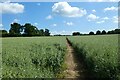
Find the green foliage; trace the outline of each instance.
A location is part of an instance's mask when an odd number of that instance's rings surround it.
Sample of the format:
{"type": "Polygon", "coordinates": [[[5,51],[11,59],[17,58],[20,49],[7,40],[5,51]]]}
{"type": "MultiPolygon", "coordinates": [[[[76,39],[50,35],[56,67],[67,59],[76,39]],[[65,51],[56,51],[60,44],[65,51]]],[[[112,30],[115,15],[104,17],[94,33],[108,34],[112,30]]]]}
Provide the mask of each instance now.
{"type": "Polygon", "coordinates": [[[120,29],[116,29],[114,30],[116,34],[120,34],[120,29]]]}
{"type": "Polygon", "coordinates": [[[107,35],[108,34],[120,34],[120,29],[114,29],[116,30],[108,31],[107,35]]]}
{"type": "Polygon", "coordinates": [[[101,34],[106,34],[106,31],[104,29],[101,34]]]}
{"type": "Polygon", "coordinates": [[[39,30],[39,35],[42,36],[46,35],[44,34],[44,30],[42,29],[39,30]]]}
{"type": "Polygon", "coordinates": [[[4,78],[36,78],[34,77],[41,78],[54,78],[58,75],[55,74],[59,73],[61,68],[64,61],[64,56],[66,52],[66,50],[65,37],[60,37],[62,38],[56,37],[44,37],[40,38],[36,37],[32,38],[24,38],[20,37],[22,38],[3,38],[2,58],[3,68],[2,74],[4,78]]]}
{"type": "Polygon", "coordinates": [[[89,34],[90,35],[94,35],[94,32],[91,31],[89,34]]]}
{"type": "Polygon", "coordinates": [[[74,37],[70,37],[68,38],[72,41],[73,45],[74,48],[79,57],[83,59],[84,63],[85,63],[89,73],[91,75],[94,77],[99,78],[105,78],[111,80],[116,80],[120,75],[118,74],[120,71],[118,67],[120,66],[120,64],[118,64],[118,35],[107,35],[105,36],[84,36],[74,37]]]}
{"type": "Polygon", "coordinates": [[[74,33],[71,35],[76,36],[80,35],[80,32],[72,32],[74,33]]]}
{"type": "Polygon", "coordinates": [[[45,33],[44,31],[45,36],[50,36],[50,34],[48,29],[45,29],[45,33]]]}
{"type": "MultiPolygon", "coordinates": [[[[47,78],[64,77],[64,73],[63,76],[61,72],[62,69],[60,68],[66,68],[66,66],[64,63],[64,58],[66,51],[66,42],[65,37],[34,37],[28,38],[30,37],[24,38],[20,37],[22,38],[4,38],[2,39],[3,43],[2,48],[2,56],[3,74],[2,74],[4,78],[9,77],[14,78],[12,77],[19,78],[27,78],[25,77],[32,78],[36,78],[34,77],[43,78],[47,78]]],[[[74,49],[78,56],[82,58],[85,64],[90,75],[93,75],[93,77],[102,78],[106,78],[110,80],[117,80],[117,78],[120,78],[120,64],[118,64],[118,35],[100,35],[98,36],[74,36],[68,37],[70,41],[72,41],[74,49]]]]}
{"type": "Polygon", "coordinates": [[[13,23],[12,25],[11,23],[11,27],[9,31],[10,36],[16,36],[20,35],[20,31],[21,25],[17,23],[13,23]]]}
{"type": "MultiPolygon", "coordinates": [[[[100,35],[111,34],[120,34],[120,29],[119,28],[117,29],[106,32],[105,30],[101,31],[100,30],[96,31],[96,35],[100,35]]],[[[73,34],[73,36],[77,35],[75,36],[80,35],[94,35],[94,32],[90,31],[92,32],[89,32],[89,34],[79,34],[79,32],[73,32],[72,36],[73,34]]]]}
{"type": "Polygon", "coordinates": [[[27,23],[23,26],[24,28],[24,34],[27,36],[32,36],[37,35],[37,33],[38,29],[34,26],[29,23],[27,23]]]}
{"type": "Polygon", "coordinates": [[[30,23],[25,23],[25,25],[22,25],[18,23],[13,23],[9,26],[11,26],[8,34],[6,30],[0,30],[0,36],[5,37],[24,37],[37,36],[50,36],[50,32],[49,29],[45,29],[45,31],[42,29],[38,30],[38,28],[30,23]]]}
{"type": "Polygon", "coordinates": [[[97,30],[99,31],[96,31],[96,34],[99,35],[101,34],[101,31],[97,30]]]}
{"type": "Polygon", "coordinates": [[[8,36],[8,34],[6,30],[0,30],[0,36],[4,37],[8,36]]]}

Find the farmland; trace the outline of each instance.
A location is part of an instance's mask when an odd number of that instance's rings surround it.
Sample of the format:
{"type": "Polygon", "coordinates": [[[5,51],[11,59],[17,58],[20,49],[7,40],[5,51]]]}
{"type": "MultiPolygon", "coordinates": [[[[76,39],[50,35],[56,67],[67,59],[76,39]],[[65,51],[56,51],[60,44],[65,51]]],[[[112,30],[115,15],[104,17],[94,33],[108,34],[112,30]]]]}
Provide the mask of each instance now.
{"type": "MultiPolygon", "coordinates": [[[[2,46],[2,65],[3,67],[2,74],[4,78],[8,77],[15,78],[13,77],[20,78],[25,78],[23,77],[30,78],[38,77],[41,78],[52,78],[56,77],[56,74],[59,73],[64,62],[64,57],[66,52],[67,53],[66,41],[65,37],[27,37],[25,38],[21,37],[17,38],[3,38],[2,41],[3,41],[2,46]]],[[[119,76],[118,63],[118,35],[102,35],[98,36],[68,36],[68,38],[72,43],[72,47],[74,48],[75,52],[74,54],[76,54],[82,58],[85,63],[86,67],[87,65],[87,70],[91,72],[89,73],[94,75],[93,76],[105,78],[109,78],[114,79],[119,76]]]]}
{"type": "Polygon", "coordinates": [[[3,40],[2,51],[3,49],[2,56],[2,60],[3,66],[2,64],[3,69],[2,73],[4,78],[6,77],[15,78],[15,77],[20,78],[25,78],[23,77],[30,78],[40,77],[49,78],[53,77],[52,78],[56,76],[55,73],[56,73],[61,70],[60,69],[60,68],[64,59],[64,57],[66,50],[65,38],[63,37],[60,38],[56,37],[53,38],[49,37],[41,37],[43,38],[35,37],[31,38],[27,37],[29,38],[4,38],[3,40]]]}
{"type": "Polygon", "coordinates": [[[72,38],[74,37],[69,37],[69,38],[71,41],[73,45],[74,50],[75,50],[77,55],[81,57],[78,58],[83,58],[83,60],[86,66],[87,66],[87,70],[89,71],[89,74],[93,74],[91,75],[99,78],[108,78],[108,77],[112,79],[114,79],[119,76],[118,72],[119,74],[118,66],[119,68],[118,61],[118,35],[105,35],[101,36],[101,35],[99,36],[86,36],[76,37],[72,38]]]}

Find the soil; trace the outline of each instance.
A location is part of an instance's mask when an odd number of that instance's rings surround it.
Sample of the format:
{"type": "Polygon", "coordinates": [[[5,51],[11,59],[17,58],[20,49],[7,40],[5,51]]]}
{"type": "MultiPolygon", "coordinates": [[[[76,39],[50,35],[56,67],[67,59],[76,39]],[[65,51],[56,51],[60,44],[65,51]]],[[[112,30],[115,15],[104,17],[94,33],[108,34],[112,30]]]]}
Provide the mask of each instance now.
{"type": "Polygon", "coordinates": [[[64,71],[65,72],[65,78],[74,78],[75,79],[75,78],[78,79],[79,78],[80,80],[83,80],[85,76],[85,73],[84,72],[85,72],[84,66],[82,62],[82,60],[78,59],[77,56],[75,55],[76,54],[72,46],[72,44],[70,43],[70,41],[68,40],[68,38],[66,38],[67,43],[66,44],[67,44],[67,53],[65,57],[65,63],[67,67],[66,70],[64,71]],[[80,79],[81,78],[81,79],[80,79]]]}

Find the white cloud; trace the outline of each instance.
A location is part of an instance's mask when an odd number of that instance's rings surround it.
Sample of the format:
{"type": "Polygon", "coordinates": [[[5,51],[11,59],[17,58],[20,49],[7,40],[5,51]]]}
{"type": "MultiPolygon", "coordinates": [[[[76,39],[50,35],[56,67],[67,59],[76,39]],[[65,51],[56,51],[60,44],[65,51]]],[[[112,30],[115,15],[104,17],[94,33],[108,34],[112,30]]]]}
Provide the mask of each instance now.
{"type": "Polygon", "coordinates": [[[72,32],[74,31],[67,31],[63,30],[61,31],[53,31],[52,30],[51,35],[59,35],[57,34],[66,35],[72,35],[72,32]]]}
{"type": "Polygon", "coordinates": [[[22,4],[16,3],[4,2],[5,3],[0,3],[0,13],[12,13],[16,14],[19,13],[23,13],[24,11],[24,6],[22,4]]]}
{"type": "Polygon", "coordinates": [[[117,11],[118,9],[118,7],[117,7],[111,6],[113,7],[108,7],[103,10],[105,11],[117,11]]]}
{"type": "Polygon", "coordinates": [[[54,18],[50,15],[49,15],[45,18],[47,19],[51,19],[54,18]]]}
{"type": "Polygon", "coordinates": [[[52,26],[56,27],[57,25],[58,24],[53,24],[50,26],[52,26]]]}
{"type": "Polygon", "coordinates": [[[19,21],[18,19],[14,19],[11,23],[11,24],[16,23],[20,22],[19,21]]]}
{"type": "Polygon", "coordinates": [[[34,23],[35,26],[39,25],[37,24],[39,23],[34,23]]]}
{"type": "Polygon", "coordinates": [[[92,10],[93,13],[97,12],[95,11],[97,10],[92,10]]]}
{"type": "Polygon", "coordinates": [[[14,19],[13,22],[19,22],[19,20],[18,19],[14,19]]]}
{"type": "Polygon", "coordinates": [[[3,24],[0,24],[0,27],[3,27],[3,24]]]}
{"type": "Polygon", "coordinates": [[[88,21],[94,21],[98,19],[99,19],[99,17],[93,14],[91,14],[87,16],[88,21]]]}
{"type": "Polygon", "coordinates": [[[113,16],[113,22],[116,23],[120,22],[120,16],[118,20],[118,16],[113,16]]]}
{"type": "Polygon", "coordinates": [[[105,17],[101,19],[105,20],[109,20],[109,18],[107,17],[105,17]]]}
{"type": "MultiPolygon", "coordinates": [[[[51,35],[60,35],[58,34],[65,35],[72,35],[73,32],[81,32],[76,30],[77,31],[69,31],[63,30],[61,31],[53,31],[52,30],[51,35]]],[[[80,33],[86,34],[89,32],[82,32],[80,33]]]]}
{"type": "Polygon", "coordinates": [[[1,30],[5,29],[3,28],[3,24],[0,24],[0,30],[1,30]]]}
{"type": "Polygon", "coordinates": [[[106,21],[103,20],[101,21],[95,22],[99,24],[101,23],[104,23],[106,21]]]}
{"type": "Polygon", "coordinates": [[[79,17],[83,16],[87,14],[87,11],[85,9],[81,9],[77,7],[73,7],[71,6],[66,2],[57,2],[59,3],[55,3],[52,7],[52,11],[53,13],[67,17],[79,17]]]}
{"type": "Polygon", "coordinates": [[[66,22],[66,23],[68,26],[72,26],[73,24],[73,22],[66,22]]]}

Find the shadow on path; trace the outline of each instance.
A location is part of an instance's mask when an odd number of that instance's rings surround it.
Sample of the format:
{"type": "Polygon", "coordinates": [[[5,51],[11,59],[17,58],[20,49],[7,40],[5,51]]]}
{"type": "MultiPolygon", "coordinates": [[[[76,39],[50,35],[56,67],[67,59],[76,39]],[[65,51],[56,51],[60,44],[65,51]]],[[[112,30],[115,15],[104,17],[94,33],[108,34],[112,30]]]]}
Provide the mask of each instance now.
{"type": "MultiPolygon", "coordinates": [[[[66,37],[68,52],[68,53],[66,57],[66,63],[68,68],[67,69],[68,73],[66,74],[66,78],[73,78],[77,80],[86,80],[90,79],[88,80],[92,79],[92,76],[88,71],[86,67],[86,64],[84,63],[85,61],[84,60],[84,56],[82,56],[78,54],[76,53],[78,53],[77,50],[74,50],[78,48],[73,48],[73,46],[69,39],[66,37]]],[[[82,51],[83,52],[82,48],[80,51],[82,51]]]]}

